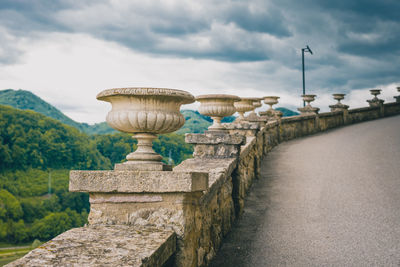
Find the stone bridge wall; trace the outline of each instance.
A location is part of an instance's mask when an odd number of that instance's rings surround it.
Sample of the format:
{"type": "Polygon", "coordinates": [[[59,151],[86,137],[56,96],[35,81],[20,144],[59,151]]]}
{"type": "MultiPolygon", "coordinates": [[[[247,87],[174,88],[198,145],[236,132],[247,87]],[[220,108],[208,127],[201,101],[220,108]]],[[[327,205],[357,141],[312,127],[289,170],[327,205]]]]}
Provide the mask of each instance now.
{"type": "Polygon", "coordinates": [[[36,266],[55,265],[60,266],[75,263],[82,266],[90,266],[101,265],[101,257],[114,258],[113,264],[120,266],[205,266],[217,252],[225,235],[230,231],[234,222],[243,211],[246,195],[255,179],[259,178],[261,160],[270,150],[281,142],[350,124],[392,115],[400,114],[400,103],[390,103],[378,108],[365,108],[290,117],[268,122],[252,123],[240,123],[228,128],[230,134],[222,133],[187,134],[186,141],[195,145],[194,158],[186,160],[174,168],[172,172],[157,172],[113,171],[95,172],[75,171],[71,172],[70,191],[90,192],[91,209],[89,219],[90,226],[70,230],[31,252],[25,257],[10,264],[10,266],[36,266]],[[66,260],[70,255],[75,255],[74,262],[66,260]],[[93,247],[93,251],[88,251],[87,247],[93,247]],[[102,235],[107,241],[101,240],[102,235]]]}

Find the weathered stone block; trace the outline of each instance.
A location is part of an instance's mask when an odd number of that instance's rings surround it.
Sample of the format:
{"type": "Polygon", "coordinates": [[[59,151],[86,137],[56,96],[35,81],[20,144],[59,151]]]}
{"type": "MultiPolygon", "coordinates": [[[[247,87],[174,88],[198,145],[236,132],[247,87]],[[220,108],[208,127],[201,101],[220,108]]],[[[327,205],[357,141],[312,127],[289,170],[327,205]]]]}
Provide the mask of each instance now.
{"type": "Polygon", "coordinates": [[[231,135],[226,131],[222,132],[208,132],[204,134],[186,134],[185,139],[187,143],[195,144],[193,156],[196,158],[216,158],[220,159],[237,157],[240,152],[240,145],[245,143],[245,137],[238,134],[233,134],[231,135]]]}
{"type": "Polygon", "coordinates": [[[202,172],[185,172],[151,171],[71,171],[69,189],[72,192],[117,192],[124,193],[163,192],[186,192],[203,191],[207,189],[208,183],[208,173],[202,172]]]}
{"type": "Polygon", "coordinates": [[[22,258],[9,264],[10,267],[25,266],[125,266],[148,267],[163,266],[170,258],[176,250],[176,235],[173,230],[153,227],[135,227],[120,225],[107,226],[103,225],[97,225],[72,229],[60,235],[34,250],[22,258]]]}
{"type": "Polygon", "coordinates": [[[185,137],[185,142],[191,144],[197,144],[216,145],[220,144],[227,145],[240,145],[244,143],[246,139],[242,136],[237,134],[235,135],[230,135],[228,131],[222,131],[220,132],[208,132],[204,134],[186,134],[185,137]]]}
{"type": "Polygon", "coordinates": [[[127,161],[127,162],[115,164],[114,169],[116,171],[172,171],[172,167],[171,165],[167,165],[161,162],[157,163],[152,162],[148,163],[134,162],[127,161]]]}

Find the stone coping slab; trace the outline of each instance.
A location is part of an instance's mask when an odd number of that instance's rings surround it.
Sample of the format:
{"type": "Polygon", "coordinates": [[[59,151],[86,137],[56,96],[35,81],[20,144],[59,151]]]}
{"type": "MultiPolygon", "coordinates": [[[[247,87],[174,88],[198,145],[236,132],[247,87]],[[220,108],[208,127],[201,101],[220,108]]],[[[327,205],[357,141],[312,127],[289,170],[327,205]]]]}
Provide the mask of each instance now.
{"type": "Polygon", "coordinates": [[[227,132],[215,133],[195,134],[189,133],[185,135],[185,142],[189,143],[190,144],[210,144],[215,145],[219,144],[234,145],[240,145],[246,142],[244,136],[237,134],[231,135],[226,131],[227,132]]]}
{"type": "Polygon", "coordinates": [[[256,130],[258,130],[261,128],[258,122],[249,122],[244,120],[242,121],[230,123],[226,123],[222,124],[225,128],[229,130],[236,129],[256,130]]]}
{"type": "Polygon", "coordinates": [[[349,113],[365,112],[372,111],[380,109],[380,107],[363,107],[361,108],[349,109],[349,113]]]}
{"type": "Polygon", "coordinates": [[[162,171],[70,171],[70,177],[69,190],[72,192],[95,192],[134,193],[156,193],[179,192],[191,192],[208,190],[208,172],[162,171]]]}
{"type": "MultiPolygon", "coordinates": [[[[390,106],[395,106],[399,105],[400,107],[400,103],[396,102],[392,102],[388,103],[385,103],[384,105],[385,107],[390,106]]],[[[398,98],[400,98],[400,96],[395,96],[396,100],[398,98]]]]}
{"type": "Polygon", "coordinates": [[[161,266],[169,259],[176,249],[176,235],[173,230],[147,226],[143,227],[122,225],[94,225],[88,227],[74,228],[60,235],[30,252],[22,258],[15,261],[7,265],[8,267],[27,266],[117,266],[139,266],[143,267],[152,266],[161,266]]]}
{"type": "Polygon", "coordinates": [[[318,115],[316,114],[305,114],[303,115],[299,115],[295,116],[285,117],[281,119],[281,123],[293,122],[298,121],[312,119],[316,119],[314,118],[318,115]]]}
{"type": "Polygon", "coordinates": [[[279,123],[277,120],[275,120],[273,121],[267,122],[265,126],[266,129],[272,128],[280,124],[279,123]]]}
{"type": "Polygon", "coordinates": [[[237,165],[237,158],[230,158],[226,159],[188,159],[184,161],[173,169],[189,169],[195,171],[208,171],[210,175],[209,178],[209,186],[208,190],[204,193],[200,199],[200,202],[204,203],[208,203],[218,191],[226,181],[231,175],[237,165]]]}
{"type": "Polygon", "coordinates": [[[255,145],[256,141],[256,137],[251,136],[247,136],[246,139],[246,144],[245,144],[241,146],[240,157],[241,159],[245,157],[249,154],[251,150],[255,145]]]}
{"type": "Polygon", "coordinates": [[[174,168],[174,170],[188,170],[202,172],[210,172],[209,183],[209,188],[215,181],[215,176],[212,174],[221,173],[226,176],[231,174],[238,159],[232,158],[228,158],[226,159],[188,159],[184,161],[179,165],[174,168]]]}
{"type": "Polygon", "coordinates": [[[319,113],[318,116],[321,117],[331,117],[341,115],[344,113],[341,111],[331,111],[333,112],[329,112],[319,113]]]}

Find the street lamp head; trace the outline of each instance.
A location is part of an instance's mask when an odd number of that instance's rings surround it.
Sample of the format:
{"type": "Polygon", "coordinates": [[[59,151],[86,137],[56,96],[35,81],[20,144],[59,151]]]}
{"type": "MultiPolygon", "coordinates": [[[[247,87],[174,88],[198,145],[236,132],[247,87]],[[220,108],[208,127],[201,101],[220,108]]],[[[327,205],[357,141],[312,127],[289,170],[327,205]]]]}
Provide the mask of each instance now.
{"type": "Polygon", "coordinates": [[[307,44],[306,48],[308,51],[308,53],[309,51],[312,55],[313,53],[309,46],[307,44]]]}

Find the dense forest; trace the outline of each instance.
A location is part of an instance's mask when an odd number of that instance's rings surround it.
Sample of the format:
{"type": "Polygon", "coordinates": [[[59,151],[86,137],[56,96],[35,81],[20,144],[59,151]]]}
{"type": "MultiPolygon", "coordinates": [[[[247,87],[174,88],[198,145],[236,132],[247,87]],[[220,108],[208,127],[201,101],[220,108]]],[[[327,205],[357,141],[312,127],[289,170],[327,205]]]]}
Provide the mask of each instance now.
{"type": "MultiPolygon", "coordinates": [[[[14,243],[30,242],[36,239],[45,241],[73,227],[78,227],[85,224],[89,210],[88,195],[84,193],[74,193],[68,192],[68,177],[70,169],[92,170],[101,169],[111,169],[113,164],[123,161],[126,155],[136,147],[136,141],[128,134],[119,133],[100,135],[87,135],[74,128],[61,123],[36,112],[20,110],[0,105],[0,242],[14,243]]],[[[192,155],[192,146],[184,142],[184,136],[173,133],[159,136],[154,142],[154,149],[164,157],[164,161],[177,164],[192,155]]]]}

